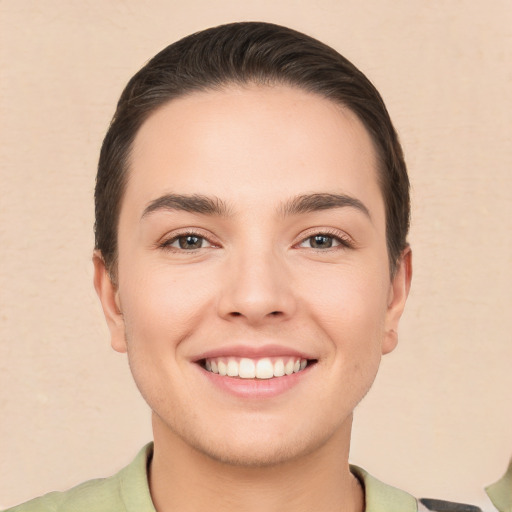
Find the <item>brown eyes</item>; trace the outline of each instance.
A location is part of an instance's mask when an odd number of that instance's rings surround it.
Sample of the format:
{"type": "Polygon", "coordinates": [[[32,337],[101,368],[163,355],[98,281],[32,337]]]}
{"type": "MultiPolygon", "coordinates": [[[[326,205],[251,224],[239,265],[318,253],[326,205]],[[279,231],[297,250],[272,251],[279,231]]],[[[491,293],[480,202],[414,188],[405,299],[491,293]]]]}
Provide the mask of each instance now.
{"type": "Polygon", "coordinates": [[[182,249],[189,250],[193,250],[197,249],[202,248],[205,239],[201,237],[193,235],[189,235],[183,236],[177,238],[178,245],[182,249]]]}
{"type": "Polygon", "coordinates": [[[204,237],[196,234],[190,233],[177,236],[161,244],[161,247],[170,249],[175,250],[180,250],[191,251],[201,249],[207,247],[211,247],[215,246],[204,237]]]}
{"type": "Polygon", "coordinates": [[[309,237],[302,242],[301,241],[300,247],[309,247],[315,249],[328,249],[337,246],[342,245],[342,241],[334,236],[323,234],[319,234],[314,236],[309,237]]]}
{"type": "MultiPolygon", "coordinates": [[[[189,252],[207,248],[215,248],[219,246],[211,242],[207,238],[196,233],[184,233],[163,242],[160,247],[177,252],[189,252]]],[[[345,248],[352,247],[352,243],[348,237],[329,233],[317,233],[304,239],[294,246],[301,248],[307,248],[317,250],[326,250],[336,248],[345,248]]]]}

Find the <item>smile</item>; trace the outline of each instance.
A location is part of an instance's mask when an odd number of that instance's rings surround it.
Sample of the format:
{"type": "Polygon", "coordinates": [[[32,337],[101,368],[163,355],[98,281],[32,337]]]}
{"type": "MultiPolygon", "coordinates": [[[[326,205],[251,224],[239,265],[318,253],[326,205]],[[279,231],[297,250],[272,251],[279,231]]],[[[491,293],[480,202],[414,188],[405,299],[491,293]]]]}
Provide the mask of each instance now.
{"type": "Polygon", "coordinates": [[[246,358],[229,357],[207,358],[203,360],[201,365],[206,371],[224,376],[242,379],[269,379],[292,375],[300,372],[308,366],[309,360],[298,357],[287,356],[289,357],[265,357],[256,359],[246,358]]]}

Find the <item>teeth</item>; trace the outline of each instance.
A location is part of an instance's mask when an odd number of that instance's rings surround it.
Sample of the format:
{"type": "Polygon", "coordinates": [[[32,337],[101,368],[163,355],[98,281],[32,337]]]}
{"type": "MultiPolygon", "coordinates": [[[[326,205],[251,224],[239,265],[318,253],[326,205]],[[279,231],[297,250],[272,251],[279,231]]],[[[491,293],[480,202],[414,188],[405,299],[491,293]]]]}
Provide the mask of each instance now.
{"type": "Polygon", "coordinates": [[[239,372],[239,370],[238,365],[236,361],[232,359],[231,358],[228,362],[227,367],[227,375],[231,377],[233,377],[238,376],[239,372]]]}
{"type": "Polygon", "coordinates": [[[244,379],[269,379],[275,377],[280,377],[297,373],[303,370],[307,367],[307,360],[295,357],[285,357],[263,358],[255,360],[248,358],[232,358],[222,358],[206,359],[204,365],[206,370],[223,376],[236,377],[244,379]]]}
{"type": "MultiPolygon", "coordinates": [[[[281,358],[274,363],[273,369],[273,373],[274,377],[280,377],[284,375],[285,375],[285,371],[284,362],[281,358]]],[[[304,367],[306,366],[307,362],[306,360],[302,360],[305,362],[304,367]]]]}
{"type": "Polygon", "coordinates": [[[259,379],[268,379],[273,377],[273,366],[271,360],[267,358],[258,360],[256,367],[256,377],[259,379]]]}
{"type": "Polygon", "coordinates": [[[240,362],[238,371],[238,375],[242,378],[248,379],[256,377],[256,368],[255,363],[250,359],[244,358],[240,360],[240,362]]]}
{"type": "Polygon", "coordinates": [[[222,361],[218,361],[218,373],[222,376],[228,375],[227,374],[227,369],[226,364],[222,361]]]}

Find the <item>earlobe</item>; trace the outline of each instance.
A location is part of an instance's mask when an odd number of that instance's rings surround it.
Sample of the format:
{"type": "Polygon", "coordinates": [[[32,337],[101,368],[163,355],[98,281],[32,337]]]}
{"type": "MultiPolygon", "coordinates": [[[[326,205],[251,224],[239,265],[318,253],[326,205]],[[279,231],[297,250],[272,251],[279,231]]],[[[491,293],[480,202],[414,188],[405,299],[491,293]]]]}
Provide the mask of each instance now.
{"type": "Polygon", "coordinates": [[[394,350],[398,342],[398,327],[400,319],[405,307],[410,288],[412,277],[412,252],[410,246],[407,246],[402,252],[394,275],[391,284],[388,305],[386,317],[384,339],[382,345],[382,355],[386,354],[394,350]]]}
{"type": "Polygon", "coordinates": [[[113,283],[105,264],[100,251],[94,251],[93,255],[94,273],[94,286],[100,300],[105,317],[111,336],[111,344],[114,350],[123,353],[127,351],[126,343],[124,322],[119,299],[118,287],[113,283]]]}

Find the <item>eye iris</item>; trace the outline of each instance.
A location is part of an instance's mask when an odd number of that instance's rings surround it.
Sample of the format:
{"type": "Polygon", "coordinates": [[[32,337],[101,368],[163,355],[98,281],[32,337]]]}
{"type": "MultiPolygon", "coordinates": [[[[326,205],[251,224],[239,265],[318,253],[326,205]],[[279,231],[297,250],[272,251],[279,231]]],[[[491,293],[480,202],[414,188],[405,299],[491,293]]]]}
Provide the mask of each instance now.
{"type": "Polygon", "coordinates": [[[183,236],[179,238],[179,245],[181,249],[196,249],[201,248],[203,239],[200,237],[192,235],[186,235],[188,236],[183,236]]]}
{"type": "Polygon", "coordinates": [[[311,237],[310,241],[311,247],[316,248],[328,248],[332,247],[333,240],[332,237],[324,235],[317,235],[313,237],[311,237]]]}

